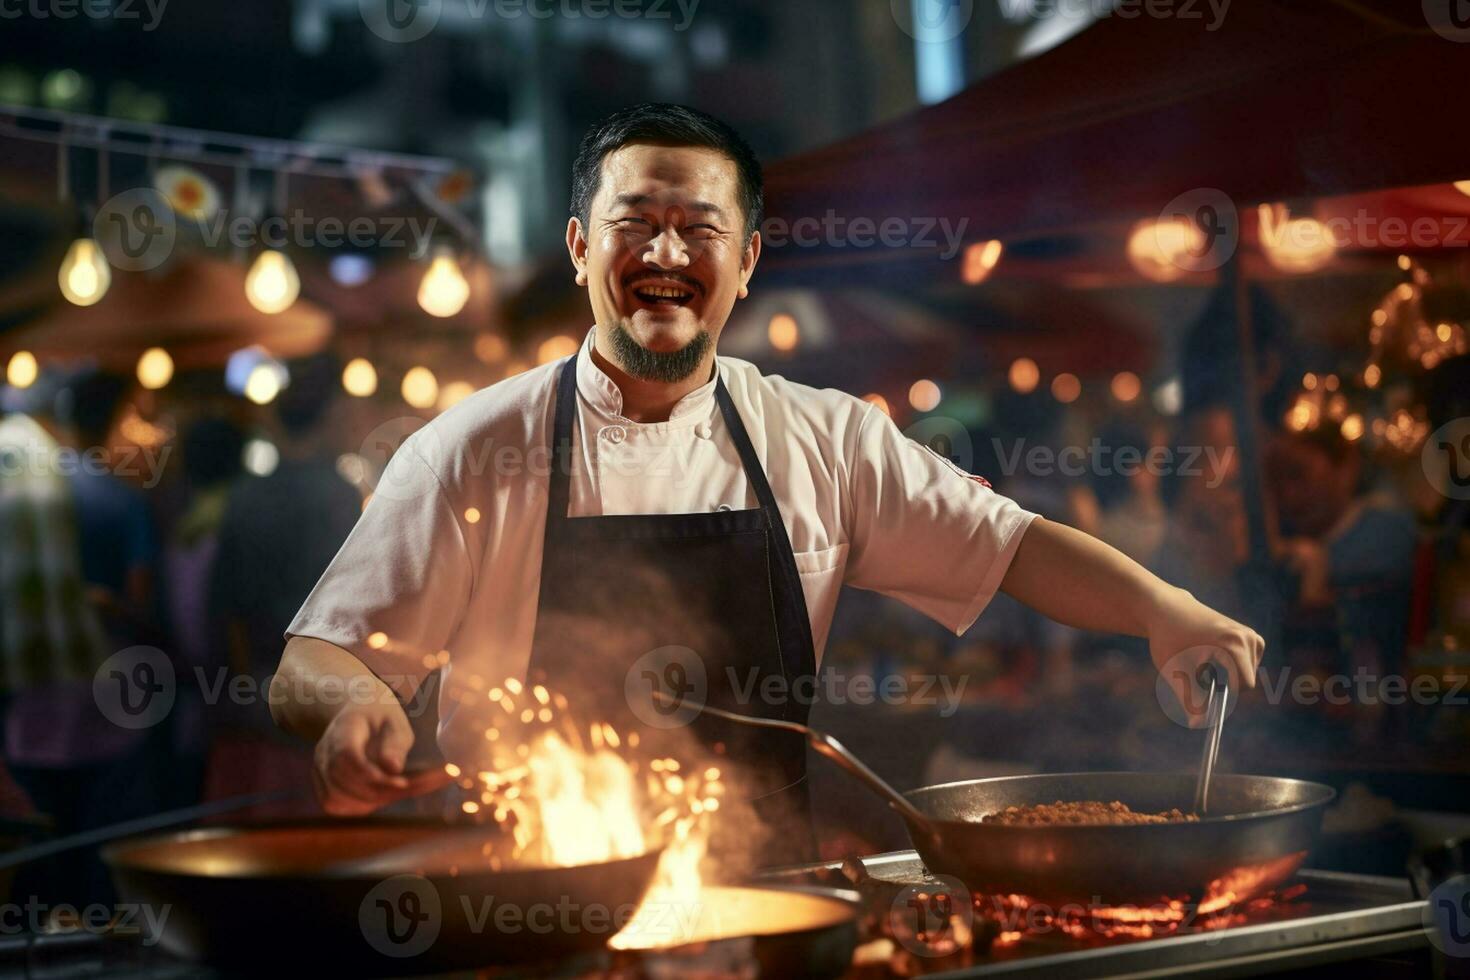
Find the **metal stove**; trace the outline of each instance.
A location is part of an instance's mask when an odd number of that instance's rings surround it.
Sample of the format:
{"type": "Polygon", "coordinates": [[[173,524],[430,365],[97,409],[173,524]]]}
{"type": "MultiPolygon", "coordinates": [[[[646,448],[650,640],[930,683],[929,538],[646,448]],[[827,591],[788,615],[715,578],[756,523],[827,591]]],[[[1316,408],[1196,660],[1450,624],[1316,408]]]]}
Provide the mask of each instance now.
{"type": "MultiPolygon", "coordinates": [[[[1107,977],[1236,977],[1266,975],[1341,976],[1342,968],[1328,965],[1353,963],[1353,975],[1424,977],[1432,974],[1431,948],[1424,924],[1425,902],[1414,897],[1408,880],[1303,869],[1270,900],[1195,918],[1160,936],[1074,935],[1059,929],[1025,930],[1002,937],[993,925],[988,932],[977,914],[970,947],[943,955],[918,943],[895,941],[882,924],[894,902],[914,886],[937,886],[915,853],[907,850],[862,859],[860,872],[848,861],[844,878],[857,883],[868,901],[868,919],[874,933],[889,935],[890,956],[880,940],[860,951],[851,977],[863,980],[901,976],[922,976],[945,980],[990,977],[1072,980],[1107,977]]],[[[845,865],[834,863],[785,870],[764,876],[770,882],[807,880],[831,883],[845,865]]]]}
{"type": "MultiPolygon", "coordinates": [[[[935,886],[914,851],[879,855],[846,863],[818,864],[762,874],[764,884],[804,883],[858,887],[864,895],[871,939],[861,947],[846,980],[876,980],[920,976],[937,980],[990,977],[1059,980],[1111,977],[1239,977],[1254,976],[1418,978],[1434,974],[1463,975],[1434,962],[1424,923],[1425,902],[1414,898],[1408,880],[1310,870],[1302,871],[1271,900],[1193,919],[1163,936],[1077,935],[1052,927],[1005,936],[976,919],[971,941],[962,949],[938,956],[923,955],[885,931],[882,924],[898,894],[915,886],[935,886]]],[[[136,939],[83,933],[68,936],[0,935],[0,980],[40,978],[105,977],[127,980],[217,980],[217,972],[173,960],[156,948],[141,948],[136,939]]],[[[479,975],[498,979],[607,977],[607,960],[576,962],[479,975]]],[[[618,980],[640,980],[640,971],[614,973],[618,980]]],[[[716,968],[708,976],[726,975],[716,968]]]]}

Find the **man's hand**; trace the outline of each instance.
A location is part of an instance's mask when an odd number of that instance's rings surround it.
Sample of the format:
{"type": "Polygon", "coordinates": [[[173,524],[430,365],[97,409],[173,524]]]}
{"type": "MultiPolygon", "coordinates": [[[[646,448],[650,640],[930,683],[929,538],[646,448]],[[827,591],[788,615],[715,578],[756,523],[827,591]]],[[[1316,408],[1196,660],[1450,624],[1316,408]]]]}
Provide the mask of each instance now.
{"type": "Polygon", "coordinates": [[[1153,661],[1182,703],[1192,726],[1201,724],[1205,710],[1195,673],[1206,660],[1223,664],[1236,688],[1255,685],[1256,668],[1263,652],[1263,639],[1251,629],[1205,606],[1186,591],[1169,585],[1105,543],[1064,525],[1038,518],[1028,527],[1001,585],[1013,597],[1057,621],[1077,628],[1147,637],[1153,661]]]}
{"type": "Polygon", "coordinates": [[[404,764],[415,737],[401,704],[393,702],[348,705],[336,714],[316,744],[313,774],[315,789],[324,809],[333,815],[350,816],[368,814],[390,803],[427,793],[446,785],[452,778],[441,768],[405,775],[404,764]]]}
{"type": "Polygon", "coordinates": [[[1256,673],[1264,650],[1264,641],[1255,631],[1205,606],[1184,590],[1168,589],[1162,593],[1145,627],[1153,662],[1187,714],[1191,727],[1200,727],[1205,721],[1207,689],[1201,685],[1199,672],[1204,663],[1212,661],[1224,668],[1234,689],[1255,686],[1256,673]]]}

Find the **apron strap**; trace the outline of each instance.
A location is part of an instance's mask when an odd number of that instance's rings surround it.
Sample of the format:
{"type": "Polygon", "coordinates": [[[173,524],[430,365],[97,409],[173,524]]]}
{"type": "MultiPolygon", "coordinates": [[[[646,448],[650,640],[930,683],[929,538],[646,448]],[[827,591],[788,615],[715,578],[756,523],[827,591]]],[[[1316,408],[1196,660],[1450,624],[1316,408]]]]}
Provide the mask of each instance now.
{"type": "Polygon", "coordinates": [[[576,382],[578,355],[573,355],[563,366],[558,381],[551,449],[549,494],[546,528],[549,536],[552,525],[568,519],[570,504],[570,477],[572,466],[572,435],[576,414],[577,387],[576,382]]]}

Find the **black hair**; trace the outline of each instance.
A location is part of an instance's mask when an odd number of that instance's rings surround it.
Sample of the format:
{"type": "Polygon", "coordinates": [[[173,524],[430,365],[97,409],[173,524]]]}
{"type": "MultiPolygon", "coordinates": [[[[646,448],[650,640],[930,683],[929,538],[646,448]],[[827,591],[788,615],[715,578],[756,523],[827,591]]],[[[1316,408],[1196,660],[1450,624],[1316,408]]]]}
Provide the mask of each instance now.
{"type": "Polygon", "coordinates": [[[705,147],[719,151],[735,163],[740,183],[738,198],[746,218],[745,237],[747,243],[760,226],[764,205],[762,168],[752,149],[733,127],[711,115],[684,105],[665,103],[644,103],[621,110],[592,126],[583,137],[573,167],[570,213],[586,226],[590,220],[590,210],[600,186],[602,163],[607,155],[629,144],[640,142],[705,147]]]}

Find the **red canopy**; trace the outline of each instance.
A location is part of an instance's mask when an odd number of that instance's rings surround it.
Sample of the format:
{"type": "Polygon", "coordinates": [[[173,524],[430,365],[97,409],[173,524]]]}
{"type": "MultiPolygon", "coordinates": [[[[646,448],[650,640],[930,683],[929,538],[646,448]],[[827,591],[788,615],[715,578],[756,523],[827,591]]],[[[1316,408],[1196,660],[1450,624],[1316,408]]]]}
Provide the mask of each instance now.
{"type": "MultiPolygon", "coordinates": [[[[1455,98],[1470,75],[1470,44],[1455,43],[1429,29],[1420,0],[1253,0],[1231,5],[1217,30],[1209,30],[1209,5],[1198,4],[1204,19],[1111,16],[1043,55],[1010,68],[941,103],[842,142],[775,163],[768,168],[768,213],[786,221],[834,214],[847,218],[966,219],[965,240],[1042,235],[1157,214],[1172,198],[1194,189],[1217,188],[1240,205],[1470,178],[1470,134],[1454,117],[1455,98]]],[[[874,259],[873,250],[787,247],[766,250],[767,270],[874,259]]]]}

